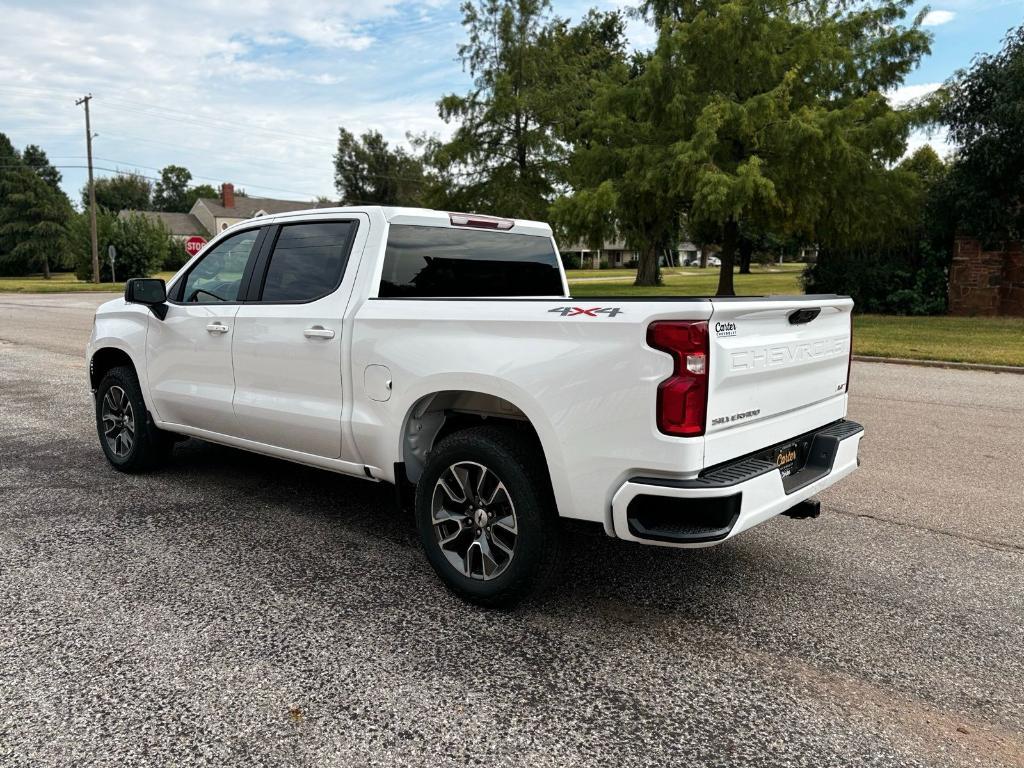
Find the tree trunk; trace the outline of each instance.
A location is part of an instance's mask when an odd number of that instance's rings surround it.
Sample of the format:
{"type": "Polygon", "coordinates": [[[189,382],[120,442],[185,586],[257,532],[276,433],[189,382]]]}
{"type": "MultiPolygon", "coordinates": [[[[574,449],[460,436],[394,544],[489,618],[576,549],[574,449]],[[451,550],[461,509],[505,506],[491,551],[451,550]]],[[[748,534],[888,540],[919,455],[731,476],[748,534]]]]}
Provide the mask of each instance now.
{"type": "Polygon", "coordinates": [[[720,257],[721,263],[718,289],[716,296],[734,296],[734,267],[738,241],[739,228],[737,223],[731,219],[725,223],[721,254],[720,257]]]}
{"type": "Polygon", "coordinates": [[[753,243],[746,238],[742,238],[739,243],[739,274],[750,274],[751,261],[753,250],[753,243]]]}
{"type": "Polygon", "coordinates": [[[646,245],[639,253],[637,276],[635,281],[635,285],[640,286],[655,286],[661,283],[658,255],[658,250],[656,246],[650,245],[646,245]]]}
{"type": "Polygon", "coordinates": [[[699,265],[701,269],[707,268],[708,262],[708,255],[705,242],[697,243],[699,252],[699,265]]]}
{"type": "Polygon", "coordinates": [[[45,257],[43,259],[43,267],[44,279],[50,279],[51,275],[47,256],[45,257]]]}

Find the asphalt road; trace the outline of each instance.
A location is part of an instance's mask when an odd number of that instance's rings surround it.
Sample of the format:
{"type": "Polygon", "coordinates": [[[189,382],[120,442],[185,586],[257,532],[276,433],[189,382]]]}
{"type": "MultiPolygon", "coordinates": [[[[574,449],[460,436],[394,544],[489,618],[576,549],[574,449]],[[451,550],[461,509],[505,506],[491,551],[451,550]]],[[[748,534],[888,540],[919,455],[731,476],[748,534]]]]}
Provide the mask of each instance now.
{"type": "Polygon", "coordinates": [[[280,765],[763,766],[1024,766],[1024,376],[855,363],[850,416],[866,424],[862,470],[823,497],[824,513],[816,522],[777,519],[715,549],[681,552],[642,547],[584,533],[568,541],[558,588],[511,613],[481,611],[450,596],[434,578],[418,548],[411,518],[394,510],[388,488],[193,441],[178,447],[171,465],[152,476],[126,477],[108,469],[96,441],[82,352],[97,296],[0,296],[0,766],[280,765]]]}

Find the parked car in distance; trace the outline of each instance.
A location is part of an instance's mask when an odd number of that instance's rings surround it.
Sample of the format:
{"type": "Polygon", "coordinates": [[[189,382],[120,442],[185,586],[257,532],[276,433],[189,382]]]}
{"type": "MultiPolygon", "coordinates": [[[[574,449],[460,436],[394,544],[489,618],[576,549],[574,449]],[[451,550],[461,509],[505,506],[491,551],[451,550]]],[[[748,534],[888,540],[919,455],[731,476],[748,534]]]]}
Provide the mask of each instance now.
{"type": "MultiPolygon", "coordinates": [[[[700,267],[701,261],[699,256],[691,256],[683,261],[683,266],[691,267],[696,266],[700,267]]],[[[707,267],[720,267],[721,263],[720,258],[709,254],[707,261],[707,267]]]]}
{"type": "Polygon", "coordinates": [[[817,516],[813,496],[855,470],[862,427],[846,419],[852,300],[838,295],[749,298],[572,298],[548,224],[418,209],[366,206],[288,213],[243,222],[220,233],[170,280],[129,280],[124,296],[99,307],[86,353],[100,446],[114,469],[135,473],[161,464],[178,438],[195,437],[396,487],[405,505],[412,508],[426,557],[447,586],[464,598],[486,605],[510,605],[541,584],[556,562],[563,518],[592,522],[610,536],[648,545],[685,548],[715,545],[779,514],[817,516]]]}

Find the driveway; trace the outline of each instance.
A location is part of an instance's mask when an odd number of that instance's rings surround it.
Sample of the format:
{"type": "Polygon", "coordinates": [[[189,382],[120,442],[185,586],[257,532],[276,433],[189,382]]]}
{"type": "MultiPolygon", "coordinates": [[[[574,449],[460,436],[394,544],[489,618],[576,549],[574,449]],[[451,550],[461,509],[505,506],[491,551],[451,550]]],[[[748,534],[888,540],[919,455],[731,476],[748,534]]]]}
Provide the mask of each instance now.
{"type": "Polygon", "coordinates": [[[0,295],[0,766],[286,765],[717,766],[1024,766],[1024,376],[854,363],[850,415],[866,425],[861,471],[823,496],[823,516],[815,521],[774,520],[714,549],[678,552],[630,545],[587,529],[570,529],[557,587],[513,612],[489,612],[463,604],[443,590],[420,553],[411,517],[395,510],[389,488],[194,441],[179,446],[169,467],[148,476],[123,476],[109,469],[96,442],[83,353],[94,308],[105,296],[0,295]]]}

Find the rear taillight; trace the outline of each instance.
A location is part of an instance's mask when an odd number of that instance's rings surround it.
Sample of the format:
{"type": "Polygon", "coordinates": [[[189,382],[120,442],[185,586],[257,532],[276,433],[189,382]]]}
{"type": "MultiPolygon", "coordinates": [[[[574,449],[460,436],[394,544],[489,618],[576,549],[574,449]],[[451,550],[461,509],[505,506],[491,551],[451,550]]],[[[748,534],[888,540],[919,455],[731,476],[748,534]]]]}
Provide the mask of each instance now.
{"type": "Polygon", "coordinates": [[[701,436],[705,430],[708,387],[709,347],[708,327],[706,321],[658,321],[648,326],[647,343],[654,348],[668,353],[673,356],[674,366],[673,374],[659,385],[657,399],[657,420],[660,431],[669,435],[686,437],[701,436]]]}
{"type": "Polygon", "coordinates": [[[853,335],[854,331],[853,324],[853,316],[851,310],[850,317],[849,350],[848,365],[845,391],[848,395],[850,387],[850,377],[852,365],[853,349],[853,335]]]}

